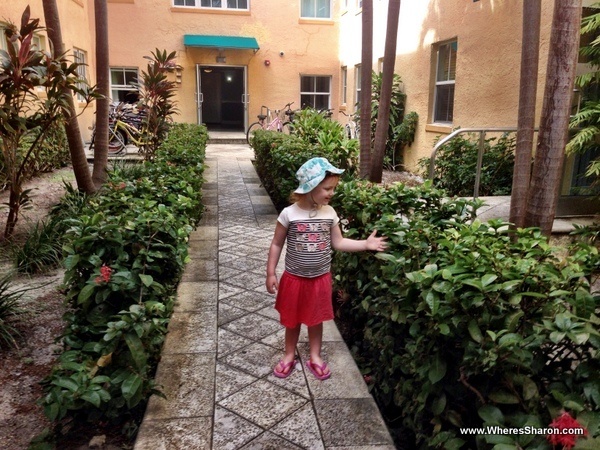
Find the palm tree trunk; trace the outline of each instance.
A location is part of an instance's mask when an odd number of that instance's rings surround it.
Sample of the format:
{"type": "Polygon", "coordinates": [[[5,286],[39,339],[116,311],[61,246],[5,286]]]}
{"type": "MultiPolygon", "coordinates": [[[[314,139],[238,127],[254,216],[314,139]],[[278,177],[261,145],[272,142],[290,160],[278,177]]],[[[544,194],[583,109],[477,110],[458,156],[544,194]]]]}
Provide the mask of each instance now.
{"type": "Polygon", "coordinates": [[[525,213],[527,205],[527,199],[531,175],[531,164],[535,122],[535,108],[537,89],[539,58],[540,25],[541,19],[541,0],[531,0],[523,2],[522,48],[521,61],[519,106],[514,168],[510,208],[510,221],[516,228],[523,228],[525,221],[525,213]]]}
{"type": "Polygon", "coordinates": [[[108,29],[107,6],[107,0],[94,0],[96,44],[96,70],[97,90],[102,96],[96,100],[96,117],[94,147],[94,160],[92,178],[94,185],[98,188],[107,180],[108,154],[109,112],[110,99],[109,62],[108,29]]]}
{"type": "Polygon", "coordinates": [[[566,144],[568,139],[568,128],[579,44],[582,8],[582,0],[562,0],[555,3],[550,43],[546,84],[533,173],[529,191],[525,225],[539,227],[545,235],[551,234],[560,186],[566,144]]]}
{"type": "Polygon", "coordinates": [[[385,45],[380,99],[378,113],[375,135],[373,156],[371,164],[370,177],[370,181],[379,183],[382,179],[383,163],[389,127],[390,109],[396,53],[396,46],[400,8],[400,0],[389,0],[386,37],[385,45]]]}
{"type": "Polygon", "coordinates": [[[360,176],[364,178],[368,177],[371,164],[371,115],[372,107],[371,103],[372,77],[373,31],[373,0],[364,0],[362,6],[362,41],[361,64],[361,93],[359,102],[360,104],[360,128],[362,132],[360,134],[360,159],[359,166],[360,176]]]}
{"type": "MultiPolygon", "coordinates": [[[[79,190],[88,193],[93,193],[96,189],[92,181],[91,175],[88,166],[77,118],[74,101],[71,92],[68,97],[70,115],[67,119],[66,124],[66,132],[73,169],[79,190]]],[[[48,35],[53,47],[53,54],[55,59],[64,53],[60,22],[56,0],[43,0],[43,6],[44,14],[48,35]]]]}

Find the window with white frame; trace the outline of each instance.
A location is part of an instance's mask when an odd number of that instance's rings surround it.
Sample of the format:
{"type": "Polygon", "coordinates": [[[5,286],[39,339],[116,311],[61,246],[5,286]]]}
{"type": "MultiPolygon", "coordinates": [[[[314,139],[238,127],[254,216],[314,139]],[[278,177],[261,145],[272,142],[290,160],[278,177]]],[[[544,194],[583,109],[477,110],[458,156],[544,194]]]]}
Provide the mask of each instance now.
{"type": "Polygon", "coordinates": [[[329,109],[331,91],[330,93],[331,81],[331,76],[309,76],[305,75],[301,77],[301,86],[300,99],[302,108],[311,107],[320,110],[329,109]]]}
{"type": "Polygon", "coordinates": [[[344,106],[347,102],[347,66],[346,68],[345,66],[341,68],[341,102],[344,106]]]}
{"type": "MultiPolygon", "coordinates": [[[[81,89],[85,88],[87,84],[87,56],[85,51],[76,48],[73,50],[74,54],[74,62],[78,64],[77,69],[77,76],[81,80],[77,82],[77,87],[81,89]]],[[[86,101],[85,97],[81,94],[77,92],[77,100],[81,102],[86,101]]]]}
{"type": "Polygon", "coordinates": [[[0,22],[0,50],[2,50],[7,51],[8,47],[7,45],[7,41],[5,33],[5,28],[6,30],[7,26],[5,23],[0,22]]]}
{"type": "Polygon", "coordinates": [[[202,8],[220,9],[249,10],[249,0],[173,0],[173,6],[180,6],[202,8]]]}
{"type": "Polygon", "coordinates": [[[437,48],[435,89],[434,98],[433,121],[437,123],[453,123],[453,113],[455,86],[457,49],[458,45],[457,41],[453,41],[448,43],[440,44],[437,48]]]}
{"type": "Polygon", "coordinates": [[[361,65],[356,65],[355,68],[355,100],[356,110],[358,110],[361,96],[361,65]]]}
{"type": "Polygon", "coordinates": [[[111,92],[111,100],[115,102],[137,103],[139,96],[137,88],[132,84],[138,82],[138,69],[136,68],[112,67],[114,68],[110,68],[111,92]]]}
{"type": "Polygon", "coordinates": [[[304,18],[331,19],[331,0],[301,0],[301,17],[304,18]]]}

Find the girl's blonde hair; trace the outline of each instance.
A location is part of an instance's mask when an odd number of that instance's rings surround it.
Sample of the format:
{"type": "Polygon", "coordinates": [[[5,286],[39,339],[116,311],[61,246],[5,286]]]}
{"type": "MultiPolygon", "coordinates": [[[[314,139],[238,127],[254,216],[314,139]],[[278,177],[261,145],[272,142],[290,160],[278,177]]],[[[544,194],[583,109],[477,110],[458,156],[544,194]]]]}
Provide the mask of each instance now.
{"type": "MultiPolygon", "coordinates": [[[[306,196],[307,196],[311,193],[310,192],[303,194],[292,192],[289,197],[290,204],[293,204],[299,201],[306,196]]],[[[326,172],[325,178],[321,181],[321,183],[331,177],[335,177],[340,178],[340,174],[334,174],[330,172],[326,172]]]]}

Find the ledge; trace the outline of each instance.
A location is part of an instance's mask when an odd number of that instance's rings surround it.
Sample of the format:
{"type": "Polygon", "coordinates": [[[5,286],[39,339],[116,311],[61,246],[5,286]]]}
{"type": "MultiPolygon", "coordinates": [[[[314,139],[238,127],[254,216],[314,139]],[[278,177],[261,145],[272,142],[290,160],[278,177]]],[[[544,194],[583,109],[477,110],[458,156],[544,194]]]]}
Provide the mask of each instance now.
{"type": "Polygon", "coordinates": [[[450,134],[453,130],[452,126],[448,125],[436,124],[427,124],[425,127],[425,131],[428,132],[433,132],[437,133],[450,134]]]}

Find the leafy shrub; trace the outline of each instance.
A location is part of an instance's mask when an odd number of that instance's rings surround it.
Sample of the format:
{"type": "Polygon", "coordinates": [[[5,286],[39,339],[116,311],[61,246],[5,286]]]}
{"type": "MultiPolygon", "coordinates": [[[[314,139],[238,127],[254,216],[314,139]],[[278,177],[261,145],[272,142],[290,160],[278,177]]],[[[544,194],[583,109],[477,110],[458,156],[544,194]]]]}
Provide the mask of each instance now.
{"type": "Polygon", "coordinates": [[[19,289],[15,290],[11,284],[12,275],[10,273],[0,278],[0,348],[17,346],[15,338],[20,335],[15,325],[15,319],[23,312],[19,305],[19,300],[23,294],[28,289],[19,289]]]}
{"type": "MultiPolygon", "coordinates": [[[[202,214],[201,193],[206,128],[197,126],[176,124],[151,161],[132,171],[121,168],[109,174],[109,181],[99,195],[86,197],[78,216],[64,220],[68,226],[63,247],[65,254],[65,287],[69,311],[65,316],[67,327],[62,339],[65,349],[51,375],[45,382],[45,396],[41,401],[47,416],[52,420],[59,420],[69,413],[78,412],[78,417],[93,420],[117,417],[145,402],[152,393],[160,394],[152,378],[160,353],[173,307],[175,290],[187,257],[187,238],[202,214]],[[131,173],[135,178],[126,178],[131,173]]],[[[80,198],[72,202],[78,206],[80,198]]]]}
{"type": "Polygon", "coordinates": [[[339,126],[333,133],[322,132],[315,136],[316,142],[306,141],[298,135],[287,136],[276,132],[258,130],[252,140],[252,146],[255,152],[255,161],[257,172],[264,186],[277,208],[281,209],[289,204],[289,196],[297,188],[298,182],[295,175],[300,166],[309,159],[315,157],[325,157],[335,166],[345,169],[341,179],[351,179],[356,175],[358,168],[358,149],[356,140],[349,140],[344,137],[343,127],[339,126]]]}
{"type": "Polygon", "coordinates": [[[47,270],[58,266],[62,259],[62,245],[59,233],[56,226],[56,221],[49,220],[36,223],[28,232],[25,242],[21,245],[16,245],[12,252],[16,267],[18,272],[30,274],[41,273],[47,270]]]}
{"type": "MultiPolygon", "coordinates": [[[[458,136],[439,149],[435,161],[434,186],[447,190],[451,196],[472,196],[475,184],[478,147],[478,141],[469,139],[462,136],[458,136]]],[[[479,195],[483,196],[494,195],[509,195],[512,188],[512,180],[514,161],[515,137],[511,134],[505,134],[499,138],[490,138],[485,140],[480,182],[479,195]]],[[[418,162],[427,177],[430,158],[423,158],[418,162]]]]}
{"type": "Polygon", "coordinates": [[[371,385],[371,391],[385,411],[398,417],[395,427],[409,430],[415,436],[417,448],[523,448],[550,449],[544,435],[460,435],[459,427],[546,427],[564,409],[573,413],[595,440],[599,433],[600,337],[596,313],[600,299],[590,294],[590,273],[598,268],[598,250],[588,244],[578,244],[562,260],[538,230],[521,230],[513,243],[504,222],[470,223],[467,211],[477,207],[477,202],[443,201],[443,193],[426,185],[413,190],[397,184],[387,189],[362,182],[343,184],[337,191],[334,206],[344,223],[347,237],[362,238],[375,229],[387,236],[390,246],[386,254],[342,253],[334,255],[334,274],[343,306],[339,309],[353,333],[349,343],[371,385]]]}

